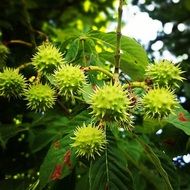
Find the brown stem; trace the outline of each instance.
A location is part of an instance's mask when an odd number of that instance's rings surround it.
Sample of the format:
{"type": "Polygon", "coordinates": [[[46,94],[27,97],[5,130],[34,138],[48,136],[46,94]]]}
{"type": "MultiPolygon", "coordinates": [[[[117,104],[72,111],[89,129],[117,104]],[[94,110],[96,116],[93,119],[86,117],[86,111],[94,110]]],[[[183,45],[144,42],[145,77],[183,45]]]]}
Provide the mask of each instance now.
{"type": "Polygon", "coordinates": [[[62,109],[65,115],[68,115],[66,116],[70,115],[69,111],[68,110],[58,98],[57,101],[57,102],[62,109]]]}
{"type": "Polygon", "coordinates": [[[34,46],[32,44],[32,43],[27,42],[22,40],[11,40],[5,43],[8,45],[11,44],[20,44],[30,47],[34,46]]]}
{"type": "Polygon", "coordinates": [[[43,32],[38,30],[33,30],[33,31],[41,36],[43,36],[46,42],[50,41],[49,40],[48,36],[43,32]]]}
{"type": "Polygon", "coordinates": [[[122,14],[123,0],[119,0],[118,15],[117,25],[116,36],[116,44],[115,57],[114,55],[115,59],[115,70],[114,72],[116,76],[115,80],[119,80],[118,79],[120,64],[120,58],[121,42],[121,35],[122,37],[121,30],[122,14]]]}

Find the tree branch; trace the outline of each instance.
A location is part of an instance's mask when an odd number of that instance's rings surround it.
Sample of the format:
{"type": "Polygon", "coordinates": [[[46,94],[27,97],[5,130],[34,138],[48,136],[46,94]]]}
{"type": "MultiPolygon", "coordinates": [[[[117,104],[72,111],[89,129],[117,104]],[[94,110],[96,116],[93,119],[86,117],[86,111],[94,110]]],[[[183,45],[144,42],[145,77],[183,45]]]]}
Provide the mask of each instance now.
{"type": "Polygon", "coordinates": [[[113,78],[113,74],[107,70],[102,68],[103,67],[93,66],[88,66],[90,67],[85,67],[81,69],[84,71],[99,71],[103,73],[108,76],[108,77],[113,78]]]}
{"type": "Polygon", "coordinates": [[[20,44],[30,47],[34,46],[32,44],[32,43],[27,42],[22,40],[11,40],[6,42],[7,45],[12,44],[20,44]]]}
{"type": "Polygon", "coordinates": [[[121,30],[122,14],[123,0],[119,0],[118,15],[117,25],[116,36],[116,44],[115,57],[114,55],[115,59],[115,69],[114,73],[116,74],[116,78],[114,79],[118,80],[119,71],[120,65],[120,57],[121,41],[121,35],[122,37],[121,30]]]}
{"type": "Polygon", "coordinates": [[[146,83],[144,82],[130,82],[132,83],[124,84],[123,87],[124,89],[131,88],[140,88],[147,89],[148,87],[146,83]]]}
{"type": "Polygon", "coordinates": [[[29,63],[25,63],[17,67],[17,69],[21,70],[24,69],[24,68],[30,66],[28,65],[32,65],[32,62],[27,62],[29,63]]]}

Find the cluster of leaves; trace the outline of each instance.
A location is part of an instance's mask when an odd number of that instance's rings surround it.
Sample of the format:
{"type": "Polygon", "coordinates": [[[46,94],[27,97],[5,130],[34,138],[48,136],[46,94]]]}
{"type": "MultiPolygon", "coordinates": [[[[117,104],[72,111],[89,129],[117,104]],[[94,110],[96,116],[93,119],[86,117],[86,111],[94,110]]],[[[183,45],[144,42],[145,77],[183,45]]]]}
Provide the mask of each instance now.
{"type": "MultiPolygon", "coordinates": [[[[61,183],[65,184],[68,176],[74,176],[74,189],[103,189],[107,188],[124,189],[137,189],[135,180],[143,180],[144,189],[150,186],[157,189],[177,189],[178,184],[171,184],[166,169],[162,166],[160,158],[171,165],[171,160],[162,152],[152,145],[150,141],[144,138],[145,130],[155,132],[160,127],[173,125],[189,134],[188,130],[189,116],[178,104],[173,91],[183,78],[179,76],[182,72],[179,67],[166,60],[149,65],[146,53],[142,47],[134,40],[122,35],[122,45],[120,84],[114,81],[114,74],[110,71],[114,66],[112,60],[114,56],[116,37],[116,33],[104,33],[97,31],[92,31],[69,39],[62,45],[61,50],[65,49],[65,56],[54,46],[47,42],[38,47],[30,63],[21,66],[16,70],[4,69],[0,74],[1,90],[1,95],[8,99],[15,98],[26,99],[28,103],[28,108],[37,112],[31,124],[19,119],[17,133],[21,130],[27,130],[30,138],[34,138],[30,143],[33,153],[37,152],[44,148],[52,141],[52,144],[40,168],[39,180],[28,188],[57,188],[61,183]],[[23,68],[32,65],[31,69],[35,71],[35,75],[26,79],[18,72],[19,68],[24,76],[23,68]],[[4,86],[16,91],[3,91],[4,86]],[[162,70],[157,64],[169,66],[162,70]],[[24,90],[23,96],[19,91],[19,85],[24,90]],[[8,75],[7,71],[13,72],[18,75],[8,75]],[[157,118],[161,125],[155,127],[157,118]],[[23,81],[13,80],[15,76],[23,81]],[[63,109],[58,114],[59,106],[63,109]],[[144,118],[140,125],[139,118],[144,118]],[[40,134],[33,135],[40,129],[40,134]],[[7,80],[1,80],[5,75],[7,80]],[[47,110],[54,106],[54,110],[47,110]],[[155,129],[146,129],[150,126],[155,129]],[[9,80],[11,85],[6,85],[9,80]],[[150,174],[150,169],[155,175],[150,174]],[[148,166],[142,164],[148,162],[148,166]],[[137,175],[138,170],[142,172],[137,175]]],[[[2,134],[2,146],[7,138],[2,134]]]]}

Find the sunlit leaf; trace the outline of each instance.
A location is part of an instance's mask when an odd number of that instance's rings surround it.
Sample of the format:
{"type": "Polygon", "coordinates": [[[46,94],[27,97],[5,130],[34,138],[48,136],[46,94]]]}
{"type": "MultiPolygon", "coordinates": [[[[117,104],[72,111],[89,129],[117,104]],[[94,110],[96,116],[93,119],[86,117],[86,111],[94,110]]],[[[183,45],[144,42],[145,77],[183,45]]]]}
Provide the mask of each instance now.
{"type": "Polygon", "coordinates": [[[69,49],[68,47],[67,53],[65,59],[66,61],[71,62],[74,60],[75,60],[76,56],[77,56],[79,48],[79,39],[75,39],[74,41],[69,44],[69,49]]]}
{"type": "MultiPolygon", "coordinates": [[[[126,73],[128,75],[134,80],[143,80],[144,78],[145,69],[148,64],[148,58],[146,53],[142,46],[135,40],[126,36],[122,36],[121,41],[121,67],[122,71],[126,73]]],[[[105,46],[110,48],[113,49],[113,53],[105,51],[99,54],[101,60],[101,58],[102,58],[114,64],[114,55],[116,43],[116,33],[113,32],[107,33],[100,32],[96,31],[92,31],[94,32],[89,33],[89,37],[95,41],[100,43],[101,41],[102,46],[105,46]]]]}
{"type": "Polygon", "coordinates": [[[165,120],[169,123],[182,130],[188,135],[190,135],[190,113],[188,113],[184,108],[183,109],[181,105],[179,108],[175,110],[175,114],[172,114],[165,120]]]}

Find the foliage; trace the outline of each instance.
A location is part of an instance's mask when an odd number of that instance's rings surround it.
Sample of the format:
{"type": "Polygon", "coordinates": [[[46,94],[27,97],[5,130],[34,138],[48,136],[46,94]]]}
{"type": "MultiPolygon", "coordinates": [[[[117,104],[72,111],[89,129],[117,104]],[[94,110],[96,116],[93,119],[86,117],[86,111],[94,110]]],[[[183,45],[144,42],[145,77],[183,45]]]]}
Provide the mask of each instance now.
{"type": "Polygon", "coordinates": [[[183,70],[186,71],[184,75],[186,79],[181,86],[178,92],[177,91],[178,96],[185,97],[186,101],[182,103],[184,108],[190,111],[190,100],[189,95],[190,84],[189,86],[190,80],[190,66],[189,62],[190,62],[189,50],[190,38],[189,39],[190,32],[189,28],[190,18],[189,16],[190,12],[190,4],[189,0],[182,0],[176,1],[172,0],[170,1],[150,0],[146,0],[143,4],[138,0],[132,0],[133,4],[139,6],[142,12],[147,12],[151,18],[161,21],[162,25],[163,25],[163,29],[157,33],[157,37],[149,43],[147,50],[151,53],[150,56],[152,59],[153,55],[152,45],[159,41],[159,42],[163,42],[163,47],[157,52],[162,55],[167,50],[177,57],[183,70]],[[170,28],[170,31],[167,31],[167,28],[170,28]]]}
{"type": "Polygon", "coordinates": [[[86,0],[77,2],[56,0],[53,4],[50,0],[41,1],[29,0],[15,1],[2,0],[8,3],[0,5],[9,8],[4,16],[11,15],[7,19],[1,20],[2,41],[9,50],[3,58],[6,62],[6,67],[2,66],[0,74],[0,90],[10,88],[0,95],[0,170],[0,189],[33,190],[83,189],[88,190],[132,190],[160,189],[169,190],[188,189],[187,177],[182,180],[179,167],[188,167],[188,163],[179,166],[173,162],[174,157],[186,154],[189,149],[189,128],[190,116],[189,112],[182,108],[175,96],[176,90],[176,80],[183,80],[182,72],[180,66],[173,65],[172,69],[177,71],[177,78],[169,75],[164,78],[164,86],[160,86],[154,78],[163,79],[163,70],[156,69],[152,77],[147,68],[155,65],[149,61],[146,51],[138,42],[120,33],[121,14],[123,0],[120,1],[117,32],[102,32],[102,26],[107,22],[98,14],[103,10],[107,16],[107,20],[111,19],[107,8],[112,6],[112,1],[101,1],[93,2],[86,0]],[[21,34],[12,34],[10,27],[15,28],[17,20],[21,34]],[[62,24],[66,22],[66,28],[61,28],[62,24]],[[13,19],[14,14],[22,16],[13,19]],[[160,128],[164,132],[160,134],[157,132],[160,128]],[[63,8],[63,13],[55,8],[63,8]],[[40,31],[36,31],[32,28],[40,28],[40,31]],[[5,72],[7,77],[2,78],[5,72]],[[39,17],[39,21],[34,19],[39,17]],[[89,22],[92,27],[88,27],[89,22]]]}

